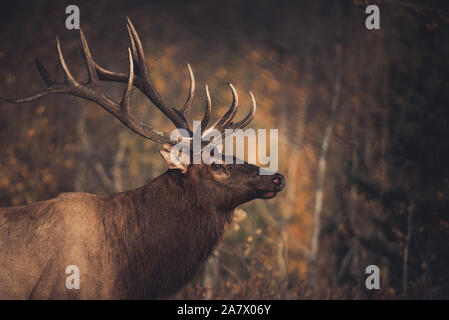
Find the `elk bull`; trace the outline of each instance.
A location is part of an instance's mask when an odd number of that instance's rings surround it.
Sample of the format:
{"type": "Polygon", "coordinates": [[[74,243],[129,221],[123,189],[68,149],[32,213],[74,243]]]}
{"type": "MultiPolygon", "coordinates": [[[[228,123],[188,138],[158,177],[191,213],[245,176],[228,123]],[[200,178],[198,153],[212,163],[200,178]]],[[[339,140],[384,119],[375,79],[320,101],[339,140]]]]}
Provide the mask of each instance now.
{"type": "MultiPolygon", "coordinates": [[[[138,88],[169,118],[176,128],[192,133],[187,121],[195,90],[194,77],[189,65],[190,90],[186,103],[181,109],[172,108],[162,101],[150,78],[141,42],[131,21],[126,19],[130,40],[128,74],[112,72],[101,67],[92,59],[84,34],[80,31],[82,53],[88,70],[88,80],[76,81],[65,63],[58,38],[57,45],[58,60],[65,77],[63,82],[56,81],[37,60],[37,68],[48,87],[26,98],[8,100],[14,103],[30,102],[51,93],[65,93],[93,101],[109,112],[137,134],[163,145],[162,155],[170,169],[146,185],[137,189],[107,196],[84,193],[64,193],[53,199],[18,207],[0,208],[0,299],[125,299],[166,297],[175,293],[192,278],[222,238],[226,226],[231,222],[233,209],[256,198],[271,199],[285,186],[284,177],[279,174],[263,176],[259,174],[259,167],[249,164],[200,164],[184,165],[172,161],[169,155],[173,143],[167,133],[161,132],[141,122],[130,114],[130,96],[133,86],[138,88]],[[126,83],[121,101],[117,102],[108,97],[100,85],[100,80],[126,83]],[[80,290],[68,290],[65,283],[66,277],[65,270],[68,265],[78,265],[80,272],[80,290]]],[[[232,107],[211,127],[222,132],[228,128],[243,128],[252,120],[257,106],[252,95],[252,107],[248,115],[238,122],[232,122],[238,107],[238,95],[230,84],[233,96],[232,107]]],[[[206,108],[201,127],[205,130],[211,111],[211,100],[206,86],[206,108]]]]}

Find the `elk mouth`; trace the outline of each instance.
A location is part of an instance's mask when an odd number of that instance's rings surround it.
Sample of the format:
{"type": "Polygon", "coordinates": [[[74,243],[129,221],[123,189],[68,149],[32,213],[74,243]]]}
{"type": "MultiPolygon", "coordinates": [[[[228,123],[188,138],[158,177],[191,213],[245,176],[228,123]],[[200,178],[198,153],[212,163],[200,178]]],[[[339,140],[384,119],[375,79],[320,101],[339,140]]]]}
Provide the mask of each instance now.
{"type": "Polygon", "coordinates": [[[279,192],[275,191],[267,191],[269,192],[262,193],[260,194],[260,198],[263,199],[270,199],[274,198],[277,194],[279,192]]]}
{"type": "Polygon", "coordinates": [[[275,197],[281,190],[257,190],[257,198],[264,199],[271,199],[275,197]]]}

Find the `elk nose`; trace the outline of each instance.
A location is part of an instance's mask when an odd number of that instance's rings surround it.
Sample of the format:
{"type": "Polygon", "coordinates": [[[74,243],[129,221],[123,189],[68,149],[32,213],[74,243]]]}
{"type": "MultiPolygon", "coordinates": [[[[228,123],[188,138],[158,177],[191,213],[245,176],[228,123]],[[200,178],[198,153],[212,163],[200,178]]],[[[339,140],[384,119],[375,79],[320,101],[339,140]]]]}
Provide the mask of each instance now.
{"type": "Polygon", "coordinates": [[[275,186],[282,188],[285,186],[285,179],[282,174],[276,173],[273,177],[273,182],[275,186]]]}

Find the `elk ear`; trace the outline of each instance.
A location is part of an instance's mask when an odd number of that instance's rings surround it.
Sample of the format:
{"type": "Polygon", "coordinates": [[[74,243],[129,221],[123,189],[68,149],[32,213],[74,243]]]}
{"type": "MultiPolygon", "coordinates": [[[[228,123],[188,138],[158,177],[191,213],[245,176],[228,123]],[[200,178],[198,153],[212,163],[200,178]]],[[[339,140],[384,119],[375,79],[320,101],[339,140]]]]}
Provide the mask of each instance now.
{"type": "Polygon", "coordinates": [[[177,152],[177,150],[171,150],[174,148],[169,144],[165,143],[163,144],[162,145],[162,150],[160,150],[160,154],[167,164],[169,169],[176,169],[181,170],[182,174],[186,172],[188,167],[188,159],[186,159],[187,155],[181,151],[177,152]]]}

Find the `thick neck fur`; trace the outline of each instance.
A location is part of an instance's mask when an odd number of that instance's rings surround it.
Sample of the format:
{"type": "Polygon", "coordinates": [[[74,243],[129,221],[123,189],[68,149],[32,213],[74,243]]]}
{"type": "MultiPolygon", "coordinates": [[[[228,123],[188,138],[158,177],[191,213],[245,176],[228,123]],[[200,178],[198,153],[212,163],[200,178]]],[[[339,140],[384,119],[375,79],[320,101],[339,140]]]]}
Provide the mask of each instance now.
{"type": "Polygon", "coordinates": [[[148,184],[138,189],[117,194],[110,198],[105,204],[110,215],[104,217],[103,223],[107,240],[111,248],[111,258],[117,263],[116,271],[119,275],[116,285],[126,298],[153,298],[167,296],[174,293],[194,276],[196,272],[222,238],[226,226],[231,220],[232,209],[221,209],[216,207],[208,194],[199,190],[195,179],[185,179],[178,171],[168,171],[148,184]]]}

